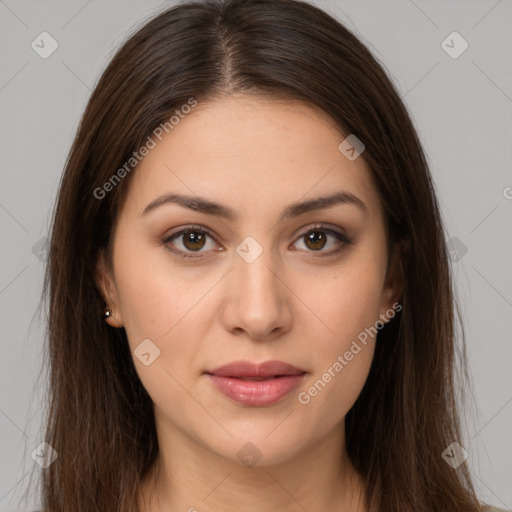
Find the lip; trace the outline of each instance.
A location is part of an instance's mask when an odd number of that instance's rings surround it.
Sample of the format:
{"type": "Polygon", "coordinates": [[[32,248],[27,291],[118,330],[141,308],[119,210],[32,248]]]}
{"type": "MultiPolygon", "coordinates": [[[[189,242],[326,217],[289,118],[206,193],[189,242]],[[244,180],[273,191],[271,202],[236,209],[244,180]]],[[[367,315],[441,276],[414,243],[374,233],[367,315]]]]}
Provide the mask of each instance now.
{"type": "Polygon", "coordinates": [[[234,361],[205,373],[214,386],[227,397],[238,403],[248,406],[267,406],[275,404],[291,392],[300,384],[307,372],[282,361],[272,360],[258,364],[248,361],[234,361]],[[245,380],[247,379],[259,379],[257,380],[245,380]]]}
{"type": "Polygon", "coordinates": [[[260,363],[255,363],[245,360],[233,361],[206,373],[223,377],[230,377],[241,378],[239,377],[252,378],[282,376],[297,375],[305,373],[304,370],[297,368],[290,364],[276,360],[271,360],[260,363]]]}

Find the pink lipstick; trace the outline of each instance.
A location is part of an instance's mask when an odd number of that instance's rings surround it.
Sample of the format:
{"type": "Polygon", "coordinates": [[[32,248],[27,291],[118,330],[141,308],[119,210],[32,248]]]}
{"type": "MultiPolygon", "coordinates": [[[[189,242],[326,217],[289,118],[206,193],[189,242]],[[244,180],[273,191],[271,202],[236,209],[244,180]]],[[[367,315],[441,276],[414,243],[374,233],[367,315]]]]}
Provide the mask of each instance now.
{"type": "Polygon", "coordinates": [[[205,372],[215,387],[227,397],[243,405],[257,407],[273,405],[290,393],[301,383],[306,372],[291,365],[280,361],[272,360],[258,364],[248,361],[234,361],[213,370],[205,372]]]}

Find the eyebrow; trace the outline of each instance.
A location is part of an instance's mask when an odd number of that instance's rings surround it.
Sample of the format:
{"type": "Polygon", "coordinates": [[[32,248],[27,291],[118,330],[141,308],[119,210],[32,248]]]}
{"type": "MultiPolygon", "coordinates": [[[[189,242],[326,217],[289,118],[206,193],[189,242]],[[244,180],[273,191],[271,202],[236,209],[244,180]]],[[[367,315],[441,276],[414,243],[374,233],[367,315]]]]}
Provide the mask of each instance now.
{"type": "MultiPolygon", "coordinates": [[[[141,214],[143,216],[166,204],[177,204],[183,207],[202,213],[224,218],[231,221],[236,221],[238,217],[237,213],[229,207],[202,197],[172,193],[161,196],[150,202],[145,208],[141,214]]],[[[279,220],[297,217],[305,213],[330,208],[337,205],[343,204],[355,206],[366,214],[368,213],[368,209],[365,203],[352,193],[345,191],[338,191],[329,195],[310,199],[288,205],[283,211],[279,220]]]]}

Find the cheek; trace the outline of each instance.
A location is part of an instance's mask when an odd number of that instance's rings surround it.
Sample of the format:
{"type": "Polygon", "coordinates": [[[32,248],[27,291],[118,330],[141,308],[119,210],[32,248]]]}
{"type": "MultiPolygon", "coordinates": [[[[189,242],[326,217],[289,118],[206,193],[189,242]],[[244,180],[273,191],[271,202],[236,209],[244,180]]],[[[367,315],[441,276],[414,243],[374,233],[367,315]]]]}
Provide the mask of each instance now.
{"type": "Polygon", "coordinates": [[[374,325],[379,316],[382,294],[382,270],[376,262],[363,262],[359,264],[343,266],[326,278],[322,278],[323,284],[319,286],[311,286],[311,283],[305,283],[308,291],[305,296],[313,311],[325,324],[329,328],[330,338],[338,349],[343,349],[345,344],[357,336],[367,328],[374,325]]]}
{"type": "Polygon", "coordinates": [[[207,338],[212,312],[217,311],[212,305],[213,296],[207,292],[212,289],[219,278],[215,273],[208,275],[185,271],[170,264],[165,254],[157,258],[152,257],[151,250],[145,253],[140,251],[126,251],[127,256],[119,258],[117,263],[118,287],[124,325],[136,370],[143,385],[155,403],[164,408],[169,396],[173,396],[173,401],[179,411],[187,405],[187,397],[179,383],[189,382],[197,374],[197,361],[204,348],[201,341],[207,338]],[[151,363],[147,366],[137,355],[148,351],[139,347],[148,345],[151,363]],[[153,361],[153,353],[158,354],[153,361]]]}
{"type": "Polygon", "coordinates": [[[187,317],[204,304],[201,299],[213,284],[212,279],[190,275],[190,280],[185,272],[171,264],[164,249],[158,251],[133,249],[138,244],[133,244],[116,263],[117,267],[119,299],[125,328],[130,338],[134,340],[141,338],[152,338],[159,339],[172,337],[172,333],[182,322],[187,323],[187,317]]]}
{"type": "MultiPolygon", "coordinates": [[[[326,425],[333,425],[341,420],[351,408],[359,395],[368,376],[374,353],[376,339],[374,327],[378,312],[378,301],[374,298],[375,288],[359,288],[355,294],[338,292],[332,295],[333,300],[325,305],[322,315],[332,332],[326,337],[317,339],[315,351],[309,355],[314,371],[301,388],[302,394],[298,396],[298,402],[304,407],[321,415],[326,425]]],[[[306,421],[312,421],[310,427],[314,428],[315,414],[311,413],[306,421]]]]}
{"type": "Polygon", "coordinates": [[[314,428],[319,415],[326,427],[335,425],[344,418],[359,396],[366,380],[370,369],[374,350],[374,341],[365,345],[357,342],[358,348],[351,346],[348,350],[334,357],[330,361],[319,374],[312,377],[297,398],[299,402],[306,412],[309,408],[310,413],[305,415],[306,420],[311,422],[310,428],[314,428]],[[349,361],[346,356],[347,352],[352,354],[349,361]]]}
{"type": "Polygon", "coordinates": [[[201,329],[205,327],[195,317],[205,305],[200,299],[213,284],[206,286],[205,280],[195,279],[195,285],[191,287],[191,281],[165,261],[152,259],[150,253],[131,249],[138,244],[133,244],[116,263],[119,298],[123,321],[136,371],[144,387],[157,407],[164,409],[169,407],[169,397],[172,397],[172,403],[176,410],[183,410],[191,400],[178,384],[187,380],[190,369],[200,347],[195,341],[203,338],[201,329]],[[144,363],[144,353],[150,354],[144,363]]]}
{"type": "Polygon", "coordinates": [[[301,389],[304,393],[299,401],[305,408],[310,404],[315,408],[321,409],[326,416],[338,420],[346,414],[357,398],[367,378],[373,357],[376,337],[375,323],[379,316],[381,288],[381,268],[376,264],[362,264],[339,270],[325,281],[328,285],[316,288],[316,293],[310,292],[315,288],[309,287],[308,302],[313,305],[314,314],[329,328],[327,336],[318,337],[315,343],[316,349],[311,355],[312,366],[316,370],[301,389]]]}

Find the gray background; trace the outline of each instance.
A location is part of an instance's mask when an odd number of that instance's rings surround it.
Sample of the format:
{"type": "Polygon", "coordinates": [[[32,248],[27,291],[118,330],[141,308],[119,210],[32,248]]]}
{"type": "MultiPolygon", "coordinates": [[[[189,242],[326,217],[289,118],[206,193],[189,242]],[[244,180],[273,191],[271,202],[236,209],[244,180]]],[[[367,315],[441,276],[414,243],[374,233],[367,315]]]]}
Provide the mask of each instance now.
{"type": "MultiPolygon", "coordinates": [[[[444,1],[411,0],[383,1],[340,0],[314,2],[336,16],[367,43],[398,86],[418,128],[432,167],[449,239],[456,236],[452,263],[465,323],[470,367],[474,383],[474,403],[466,407],[464,446],[482,500],[512,509],[512,448],[511,443],[512,419],[511,324],[512,308],[511,235],[512,190],[511,155],[512,96],[512,0],[444,1]],[[452,31],[458,31],[470,46],[457,58],[450,57],[440,44],[452,31]]],[[[35,314],[41,290],[45,257],[39,252],[49,228],[49,218],[65,159],[90,92],[111,55],[134,25],[171,3],[132,1],[36,1],[0,0],[0,177],[0,226],[1,230],[0,271],[0,328],[2,356],[0,360],[0,511],[16,510],[18,497],[25,488],[36,488],[28,479],[34,464],[30,453],[44,440],[41,428],[42,403],[46,376],[40,374],[44,326],[35,314]],[[48,31],[60,46],[49,58],[43,60],[30,45],[42,31],[48,31]]],[[[33,496],[30,503],[38,504],[38,495],[33,496]]],[[[461,49],[459,41],[449,44],[461,49]]]]}

